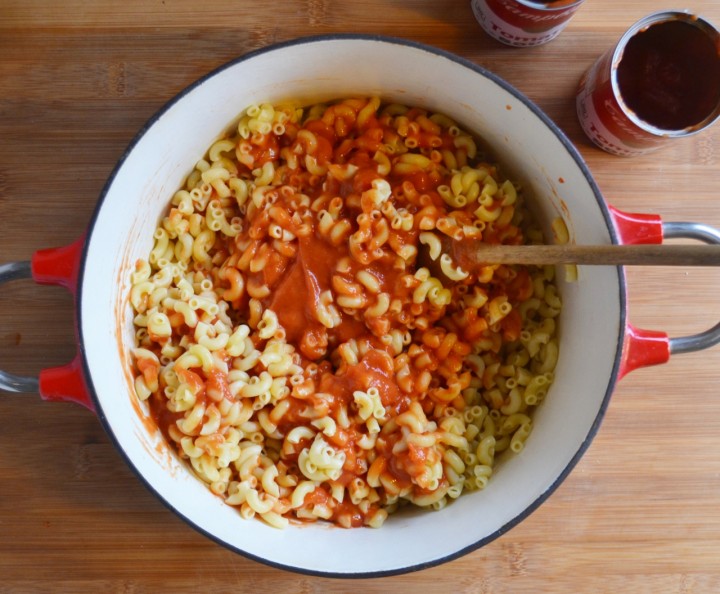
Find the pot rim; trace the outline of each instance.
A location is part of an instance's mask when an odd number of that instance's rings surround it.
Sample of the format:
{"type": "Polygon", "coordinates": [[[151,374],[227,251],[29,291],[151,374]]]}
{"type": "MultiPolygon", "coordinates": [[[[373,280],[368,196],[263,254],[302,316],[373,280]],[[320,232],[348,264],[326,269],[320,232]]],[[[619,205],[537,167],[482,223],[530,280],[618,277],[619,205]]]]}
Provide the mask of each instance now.
{"type": "Polygon", "coordinates": [[[607,387],[597,414],[582,443],[565,467],[548,488],[521,512],[492,533],[454,553],[431,560],[395,569],[352,573],[312,570],[266,559],[226,542],[181,512],[153,487],[143,473],[138,469],[117,438],[98,398],[86,352],[82,319],[85,300],[84,287],[88,248],[100,212],[117,175],[138,143],[164,114],[193,90],[222,71],[259,56],[278,50],[296,46],[328,41],[361,41],[378,42],[414,48],[450,60],[492,81],[521,102],[556,136],[577,166],[590,187],[602,214],[613,243],[620,243],[611,213],[585,161],[568,137],[535,103],[504,79],[483,67],[454,53],[424,43],[392,36],[372,34],[334,33],[299,37],[258,48],[222,64],[182,89],[153,114],[133,137],[115,165],[101,191],[89,222],[80,259],[77,284],[76,315],[79,353],[86,384],[98,418],[114,446],[129,467],[151,493],[167,508],[197,531],[218,544],[242,556],[272,567],[310,576],[342,578],[373,578],[405,574],[437,566],[461,557],[488,544],[524,520],[542,504],[564,481],[582,457],[597,433],[620,375],[623,345],[627,321],[626,282],[623,267],[617,267],[619,294],[619,331],[615,356],[607,387]]]}

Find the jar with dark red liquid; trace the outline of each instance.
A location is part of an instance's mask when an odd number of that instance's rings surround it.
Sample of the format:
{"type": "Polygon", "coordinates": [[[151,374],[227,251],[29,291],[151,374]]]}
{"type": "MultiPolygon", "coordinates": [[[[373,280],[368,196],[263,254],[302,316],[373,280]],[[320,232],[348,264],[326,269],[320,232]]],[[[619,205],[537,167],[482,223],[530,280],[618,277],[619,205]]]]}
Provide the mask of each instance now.
{"type": "Polygon", "coordinates": [[[591,140],[606,151],[623,156],[639,155],[658,149],[671,139],[690,135],[705,129],[720,116],[720,33],[710,22],[684,11],[665,11],[652,14],[639,21],[628,30],[616,46],[598,59],[581,80],[577,97],[578,116],[583,129],[591,140]]]}

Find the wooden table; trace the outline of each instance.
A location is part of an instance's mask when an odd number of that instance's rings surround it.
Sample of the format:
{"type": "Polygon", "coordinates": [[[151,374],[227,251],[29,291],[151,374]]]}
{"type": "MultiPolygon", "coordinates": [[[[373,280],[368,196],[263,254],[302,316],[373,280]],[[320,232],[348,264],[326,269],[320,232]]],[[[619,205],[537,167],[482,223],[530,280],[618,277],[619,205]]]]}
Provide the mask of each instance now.
{"type": "MultiPolygon", "coordinates": [[[[487,546],[447,565],[403,576],[355,582],[306,577],[266,567],[225,550],[188,527],[145,490],[113,448],[95,416],[77,406],[45,403],[35,394],[0,395],[0,592],[196,592],[304,592],[391,591],[502,592],[718,592],[720,581],[720,347],[700,354],[679,356],[664,366],[634,372],[618,385],[600,432],[573,473],[547,502],[520,525],[487,546]]],[[[67,244],[83,233],[105,180],[139,127],[172,96],[206,72],[237,56],[270,43],[308,34],[367,32],[405,37],[453,51],[497,73],[530,97],[557,122],[581,151],[608,201],[624,210],[659,213],[667,220],[696,220],[720,227],[720,126],[681,141],[654,155],[631,159],[617,158],[592,147],[579,128],[572,98],[581,73],[635,20],[659,8],[655,0],[587,1],[561,37],[546,46],[522,50],[507,48],[489,39],[476,23],[468,1],[438,2],[411,0],[348,2],[317,0],[270,3],[218,0],[203,3],[187,0],[1,0],[0,11],[0,262],[28,259],[35,249],[67,244]]],[[[0,369],[33,376],[42,368],[67,362],[74,355],[72,298],[60,288],[40,288],[25,280],[4,285],[0,293],[0,369]]],[[[705,329],[720,319],[720,274],[713,269],[628,269],[632,323],[681,335],[705,329]]],[[[720,4],[715,0],[688,0],[687,6],[720,24],[720,4]]]]}

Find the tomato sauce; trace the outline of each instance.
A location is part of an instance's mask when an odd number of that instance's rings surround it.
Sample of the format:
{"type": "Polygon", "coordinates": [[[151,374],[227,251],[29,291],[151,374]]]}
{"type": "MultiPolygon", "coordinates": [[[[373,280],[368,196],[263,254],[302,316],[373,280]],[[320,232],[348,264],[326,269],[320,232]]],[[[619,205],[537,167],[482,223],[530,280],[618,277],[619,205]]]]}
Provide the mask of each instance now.
{"type": "Polygon", "coordinates": [[[719,49],[701,29],[689,23],[675,20],[652,25],[629,40],[617,70],[617,77],[620,93],[626,104],[640,119],[658,128],[666,130],[681,130],[699,124],[711,114],[720,100],[720,64],[719,49]]]}
{"type": "Polygon", "coordinates": [[[168,432],[170,426],[174,426],[176,422],[184,418],[184,412],[172,412],[167,407],[167,401],[165,397],[158,394],[152,394],[148,402],[151,414],[155,421],[157,426],[166,438],[171,442],[168,432]]]}
{"type": "Polygon", "coordinates": [[[394,408],[398,413],[406,409],[409,403],[399,389],[395,380],[392,358],[386,353],[377,349],[372,349],[355,365],[348,366],[346,372],[340,375],[333,375],[327,374],[322,377],[319,388],[320,392],[327,392],[337,395],[342,402],[353,402],[353,391],[366,391],[371,388],[377,389],[383,406],[394,408]]]}

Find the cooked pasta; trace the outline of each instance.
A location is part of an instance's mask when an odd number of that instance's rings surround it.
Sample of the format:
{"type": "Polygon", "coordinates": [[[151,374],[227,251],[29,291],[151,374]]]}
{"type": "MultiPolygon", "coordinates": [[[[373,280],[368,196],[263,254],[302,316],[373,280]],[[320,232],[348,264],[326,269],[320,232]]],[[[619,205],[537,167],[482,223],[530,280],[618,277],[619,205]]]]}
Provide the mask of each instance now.
{"type": "Polygon", "coordinates": [[[245,518],[259,518],[277,528],[291,521],[330,521],[342,527],[378,527],[401,506],[414,505],[440,511],[463,493],[486,487],[502,451],[522,452],[532,428],[532,412],[546,398],[559,353],[555,319],[562,309],[552,267],[474,266],[462,250],[463,239],[512,244],[540,241],[543,235],[529,212],[520,185],[509,180],[480,151],[478,142],[447,116],[396,104],[383,104],[373,96],[310,106],[259,104],[247,108],[232,131],[214,143],[174,196],[154,235],[153,248],[132,273],[129,300],[135,311],[135,397],[147,402],[156,423],[199,478],[245,518]]]}

